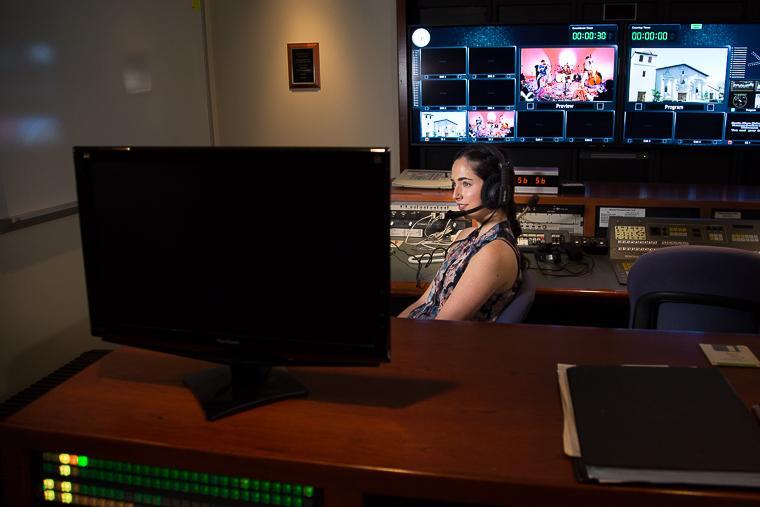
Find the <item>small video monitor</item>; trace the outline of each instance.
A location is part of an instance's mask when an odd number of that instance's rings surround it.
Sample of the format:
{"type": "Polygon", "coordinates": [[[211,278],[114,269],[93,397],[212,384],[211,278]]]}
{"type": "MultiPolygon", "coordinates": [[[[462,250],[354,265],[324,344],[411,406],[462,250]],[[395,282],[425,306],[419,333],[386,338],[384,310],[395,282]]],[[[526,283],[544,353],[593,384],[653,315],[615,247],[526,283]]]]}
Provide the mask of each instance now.
{"type": "Polygon", "coordinates": [[[423,80],[421,84],[421,100],[423,105],[428,106],[462,106],[466,105],[466,93],[467,81],[463,80],[423,80]]]}
{"type": "Polygon", "coordinates": [[[672,139],[674,117],[672,112],[632,112],[630,111],[625,113],[625,133],[623,137],[637,139],[672,139]]]}
{"type": "Polygon", "coordinates": [[[735,113],[728,113],[726,124],[726,139],[732,144],[751,144],[760,143],[760,116],[755,114],[735,113]]]}
{"type": "Polygon", "coordinates": [[[567,111],[567,127],[566,136],[569,138],[612,138],[614,135],[614,113],[610,111],[590,112],[592,111],[567,111]]]}
{"type": "Polygon", "coordinates": [[[518,113],[517,126],[517,135],[522,138],[542,138],[553,137],[551,138],[563,137],[563,133],[564,113],[560,111],[521,111],[518,113]]]}
{"type": "Polygon", "coordinates": [[[497,80],[485,79],[479,79],[469,81],[469,106],[513,106],[515,101],[515,81],[510,79],[501,79],[497,80]]]}
{"type": "Polygon", "coordinates": [[[676,139],[689,140],[723,140],[724,117],[724,113],[676,113],[675,134],[676,139]]]}
{"type": "Polygon", "coordinates": [[[467,111],[425,111],[420,113],[420,124],[421,140],[428,140],[433,139],[438,141],[443,140],[461,140],[466,139],[467,125],[467,111]]]}
{"type": "Polygon", "coordinates": [[[468,119],[468,135],[470,139],[480,140],[497,139],[504,139],[513,137],[514,133],[515,110],[483,110],[481,111],[470,111],[467,113],[468,119]]]}
{"type": "Polygon", "coordinates": [[[466,74],[466,48],[430,48],[421,50],[421,73],[424,75],[461,75],[466,74]]]}
{"type": "Polygon", "coordinates": [[[479,47],[469,49],[469,74],[474,75],[490,75],[511,74],[515,73],[515,47],[479,47]]]}

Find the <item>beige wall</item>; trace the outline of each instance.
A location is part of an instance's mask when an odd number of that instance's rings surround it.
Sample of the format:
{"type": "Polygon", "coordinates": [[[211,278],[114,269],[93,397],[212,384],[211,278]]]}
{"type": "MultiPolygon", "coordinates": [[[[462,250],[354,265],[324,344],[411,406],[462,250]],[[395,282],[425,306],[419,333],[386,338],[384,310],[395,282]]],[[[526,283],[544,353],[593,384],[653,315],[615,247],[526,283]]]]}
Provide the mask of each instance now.
{"type": "Polygon", "coordinates": [[[398,175],[398,104],[396,44],[396,9],[394,0],[211,0],[206,3],[210,61],[212,67],[216,141],[220,145],[389,146],[392,150],[392,173],[398,175]],[[286,43],[319,42],[322,88],[318,91],[289,91],[286,43]]]}
{"type": "MultiPolygon", "coordinates": [[[[395,23],[395,1],[389,0],[208,0],[210,56],[218,145],[391,146],[395,175],[398,171],[398,116],[395,23]],[[290,92],[287,83],[287,42],[320,42],[322,89],[317,92],[290,92]]],[[[0,401],[90,349],[110,346],[90,335],[77,215],[0,235],[0,401]]]]}
{"type": "Polygon", "coordinates": [[[87,350],[95,348],[109,348],[103,342],[90,336],[78,221],[78,216],[72,215],[67,217],[0,235],[0,400],[26,387],[87,350]]]}

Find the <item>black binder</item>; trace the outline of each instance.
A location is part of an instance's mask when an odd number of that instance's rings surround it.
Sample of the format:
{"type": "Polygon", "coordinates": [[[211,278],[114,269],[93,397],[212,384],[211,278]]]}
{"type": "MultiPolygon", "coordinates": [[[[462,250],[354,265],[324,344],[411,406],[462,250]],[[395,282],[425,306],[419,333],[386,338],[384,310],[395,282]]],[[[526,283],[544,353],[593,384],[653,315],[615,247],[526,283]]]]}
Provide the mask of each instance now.
{"type": "Polygon", "coordinates": [[[576,475],[580,481],[625,482],[760,487],[760,426],[717,368],[698,368],[603,366],[578,366],[567,369],[567,374],[582,457],[575,462],[576,475]]]}

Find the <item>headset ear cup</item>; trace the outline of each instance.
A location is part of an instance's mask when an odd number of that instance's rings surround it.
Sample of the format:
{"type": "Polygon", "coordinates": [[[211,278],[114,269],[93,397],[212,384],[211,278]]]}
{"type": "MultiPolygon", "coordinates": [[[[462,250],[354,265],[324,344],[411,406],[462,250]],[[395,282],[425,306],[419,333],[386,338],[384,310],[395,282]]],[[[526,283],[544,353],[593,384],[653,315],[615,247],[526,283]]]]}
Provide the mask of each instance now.
{"type": "Polygon", "coordinates": [[[499,207],[501,186],[501,178],[500,174],[491,174],[484,182],[481,193],[481,201],[484,206],[489,209],[495,209],[499,207]]]}

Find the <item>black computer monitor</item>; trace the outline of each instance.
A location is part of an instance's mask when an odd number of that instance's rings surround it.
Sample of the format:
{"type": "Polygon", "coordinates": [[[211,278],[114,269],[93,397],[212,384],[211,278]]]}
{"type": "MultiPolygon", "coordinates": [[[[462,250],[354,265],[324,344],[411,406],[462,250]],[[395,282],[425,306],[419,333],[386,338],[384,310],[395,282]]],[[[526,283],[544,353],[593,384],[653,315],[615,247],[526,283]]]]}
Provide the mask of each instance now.
{"type": "Polygon", "coordinates": [[[378,364],[389,360],[389,150],[385,148],[135,148],[75,147],[74,152],[85,272],[92,334],[105,340],[225,364],[184,379],[204,405],[209,420],[271,401],[305,393],[304,387],[277,365],[378,364]]]}

